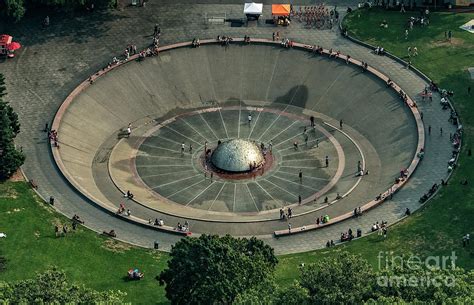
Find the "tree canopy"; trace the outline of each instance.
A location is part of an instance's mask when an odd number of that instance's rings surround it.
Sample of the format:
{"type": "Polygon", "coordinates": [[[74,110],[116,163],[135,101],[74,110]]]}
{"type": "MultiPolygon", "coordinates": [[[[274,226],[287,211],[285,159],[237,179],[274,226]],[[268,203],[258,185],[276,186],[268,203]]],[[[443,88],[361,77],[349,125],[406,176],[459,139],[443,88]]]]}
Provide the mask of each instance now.
{"type": "Polygon", "coordinates": [[[125,295],[122,291],[114,291],[98,292],[94,290],[70,283],[67,278],[65,273],[54,267],[39,274],[33,279],[22,280],[14,283],[10,283],[0,282],[0,303],[13,304],[70,304],[121,303],[125,295]]]}
{"type": "Polygon", "coordinates": [[[0,0],[0,16],[2,13],[7,16],[11,18],[15,21],[21,20],[24,16],[27,10],[35,8],[39,6],[53,7],[57,9],[61,9],[64,11],[71,11],[83,8],[92,3],[97,7],[111,7],[116,4],[116,0],[26,0],[0,0]]]}
{"type": "Polygon", "coordinates": [[[300,282],[301,286],[307,289],[312,303],[324,303],[331,304],[335,303],[354,304],[359,303],[371,296],[375,282],[375,275],[367,261],[358,256],[344,252],[333,257],[326,258],[316,263],[308,265],[307,267],[301,268],[301,277],[300,282]]]}
{"type": "Polygon", "coordinates": [[[0,73],[0,180],[7,179],[23,164],[25,157],[21,151],[17,150],[14,144],[14,139],[20,130],[20,125],[17,114],[13,110],[11,106],[2,99],[6,94],[5,79],[0,73]]]}
{"type": "Polygon", "coordinates": [[[185,238],[179,241],[172,249],[170,254],[171,258],[168,262],[168,267],[159,276],[160,285],[166,284],[166,296],[174,304],[208,304],[221,303],[228,304],[233,302],[236,296],[243,293],[250,288],[258,290],[261,285],[271,285],[271,277],[277,262],[273,249],[254,237],[250,239],[234,238],[228,235],[223,237],[212,235],[202,235],[198,238],[185,238]]]}
{"type": "MultiPolygon", "coordinates": [[[[315,263],[300,267],[300,280],[289,287],[282,289],[278,287],[271,291],[265,290],[248,290],[237,297],[237,304],[332,304],[433,304],[474,304],[474,271],[467,272],[458,268],[428,268],[422,265],[416,268],[403,265],[391,266],[375,271],[368,265],[367,261],[359,256],[343,252],[335,256],[327,257],[315,263]]],[[[401,258],[401,262],[407,262],[409,256],[401,258]]]]}

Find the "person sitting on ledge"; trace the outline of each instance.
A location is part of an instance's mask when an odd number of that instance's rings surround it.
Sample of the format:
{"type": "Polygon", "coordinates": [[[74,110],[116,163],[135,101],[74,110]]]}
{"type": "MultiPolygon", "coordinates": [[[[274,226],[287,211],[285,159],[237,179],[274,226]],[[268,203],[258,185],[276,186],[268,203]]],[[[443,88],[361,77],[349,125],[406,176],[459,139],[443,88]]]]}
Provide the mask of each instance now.
{"type": "Polygon", "coordinates": [[[405,215],[406,216],[410,216],[411,214],[411,212],[409,208],[406,208],[405,215]]]}
{"type": "Polygon", "coordinates": [[[423,159],[424,155],[424,150],[422,147],[417,155],[419,159],[423,159]]]}
{"type": "Polygon", "coordinates": [[[375,222],[371,228],[371,231],[374,232],[378,230],[379,229],[377,225],[376,226],[375,222]]]}
{"type": "Polygon", "coordinates": [[[116,238],[117,236],[114,230],[110,230],[109,232],[105,231],[103,231],[103,234],[106,235],[110,237],[116,238]]]}
{"type": "Polygon", "coordinates": [[[120,203],[119,208],[117,212],[119,214],[123,214],[121,213],[125,212],[125,205],[122,203],[120,203]]]}
{"type": "Polygon", "coordinates": [[[192,42],[192,46],[195,47],[199,47],[200,45],[200,40],[198,38],[194,38],[192,42]]]}
{"type": "Polygon", "coordinates": [[[129,199],[133,199],[134,196],[133,193],[131,193],[128,189],[127,192],[125,195],[125,197],[129,199]]]}
{"type": "Polygon", "coordinates": [[[72,217],[72,220],[79,223],[84,224],[84,221],[80,219],[80,218],[77,214],[73,214],[75,215],[72,217]]]}

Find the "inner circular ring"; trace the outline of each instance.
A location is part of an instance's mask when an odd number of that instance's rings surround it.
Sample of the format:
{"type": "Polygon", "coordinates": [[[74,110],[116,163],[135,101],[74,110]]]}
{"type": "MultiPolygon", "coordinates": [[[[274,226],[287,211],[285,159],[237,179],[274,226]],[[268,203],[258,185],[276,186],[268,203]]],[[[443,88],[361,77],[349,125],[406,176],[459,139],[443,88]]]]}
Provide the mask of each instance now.
{"type": "MultiPolygon", "coordinates": [[[[134,179],[153,196],[155,203],[160,201],[159,205],[151,204],[150,200],[136,196],[135,199],[144,205],[163,212],[192,218],[195,217],[200,218],[208,216],[214,218],[218,216],[227,220],[228,216],[233,218],[237,215],[243,216],[259,216],[259,218],[270,213],[278,214],[279,205],[272,209],[260,210],[256,212],[243,211],[243,212],[218,211],[208,210],[203,211],[188,204],[180,204],[163,196],[154,190],[144,182],[138,173],[136,166],[136,159],[142,145],[146,140],[161,129],[183,118],[187,118],[205,113],[215,113],[233,110],[244,111],[252,111],[256,114],[264,113],[287,119],[291,119],[298,123],[302,122],[309,121],[309,117],[297,114],[285,112],[278,109],[269,108],[243,107],[224,107],[210,108],[184,113],[164,121],[150,129],[146,130],[140,138],[141,140],[133,144],[133,151],[131,158],[130,165],[134,174],[134,179]]],[[[340,144],[331,133],[317,123],[315,129],[326,137],[329,143],[334,147],[337,154],[337,167],[334,174],[327,184],[322,187],[308,196],[301,198],[301,204],[296,197],[292,202],[284,202],[282,205],[296,207],[302,205],[314,203],[314,199],[322,196],[334,187],[341,176],[345,166],[345,158],[343,150],[340,144]]],[[[231,183],[223,181],[228,186],[234,184],[234,188],[242,187],[242,183],[231,183]]],[[[110,173],[115,182],[117,187],[121,188],[121,182],[115,180],[113,170],[110,173]]],[[[203,147],[195,147],[194,154],[203,147]]],[[[256,180],[257,184],[260,180],[257,176],[256,180]]],[[[313,211],[320,208],[314,207],[313,211]]],[[[309,206],[306,211],[311,208],[309,206]]],[[[121,190],[126,192],[126,189],[121,190]]]]}

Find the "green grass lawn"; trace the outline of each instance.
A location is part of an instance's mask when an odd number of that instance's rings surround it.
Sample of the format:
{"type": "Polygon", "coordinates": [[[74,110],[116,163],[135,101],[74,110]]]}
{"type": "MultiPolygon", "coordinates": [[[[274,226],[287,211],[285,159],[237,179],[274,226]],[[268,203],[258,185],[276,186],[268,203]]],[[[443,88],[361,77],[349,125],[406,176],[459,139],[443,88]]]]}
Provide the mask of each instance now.
{"type": "Polygon", "coordinates": [[[168,255],[161,252],[137,248],[105,238],[82,227],[64,237],[55,238],[54,224],[66,224],[71,228],[70,221],[58,214],[49,206],[41,201],[25,182],[7,182],[0,185],[0,232],[7,233],[7,238],[0,239],[0,255],[7,258],[7,266],[5,271],[0,273],[0,280],[10,281],[29,278],[33,277],[36,271],[41,271],[54,264],[65,270],[72,281],[83,284],[97,290],[105,290],[112,289],[127,292],[127,301],[143,303],[167,303],[163,289],[154,278],[165,266],[168,255]],[[136,267],[144,270],[145,278],[140,281],[129,281],[125,278],[130,267],[136,267]]]}
{"type": "MultiPolygon", "coordinates": [[[[474,92],[468,97],[466,87],[474,87],[474,82],[469,79],[466,70],[469,65],[474,66],[474,35],[458,29],[460,25],[474,18],[474,14],[433,13],[431,24],[428,28],[416,28],[410,32],[408,40],[404,39],[404,23],[410,13],[404,14],[373,9],[357,11],[347,17],[345,21],[350,33],[358,38],[373,44],[384,46],[387,50],[401,57],[406,57],[408,46],[417,46],[420,55],[412,60],[413,65],[423,71],[441,86],[455,91],[454,103],[460,113],[465,131],[462,155],[457,169],[448,187],[444,188],[425,208],[390,229],[388,238],[384,241],[376,234],[335,248],[279,257],[280,261],[276,273],[276,281],[282,285],[290,285],[298,276],[298,264],[313,262],[326,256],[345,250],[362,255],[376,268],[378,251],[392,251],[396,254],[413,253],[421,256],[436,255],[449,255],[454,250],[458,258],[457,265],[469,269],[474,269],[474,246],[462,248],[461,237],[468,232],[473,233],[474,205],[474,156],[468,157],[466,153],[472,142],[474,110],[474,92]],[[444,30],[453,29],[455,39],[450,43],[444,42],[444,30]],[[378,26],[383,19],[388,20],[389,28],[384,30],[378,26]],[[464,187],[458,182],[466,176],[471,183],[464,187]]],[[[7,182],[0,185],[0,232],[6,232],[9,237],[0,240],[0,254],[8,259],[6,271],[0,273],[0,280],[12,280],[28,278],[51,265],[56,265],[65,270],[72,280],[98,290],[113,289],[127,292],[127,300],[136,303],[166,303],[163,289],[154,278],[165,266],[168,256],[160,252],[136,248],[104,238],[83,228],[65,237],[55,238],[54,223],[70,223],[66,219],[54,212],[52,208],[41,202],[25,182],[7,182]],[[129,267],[138,267],[145,272],[145,280],[130,283],[124,279],[129,267]]]]}

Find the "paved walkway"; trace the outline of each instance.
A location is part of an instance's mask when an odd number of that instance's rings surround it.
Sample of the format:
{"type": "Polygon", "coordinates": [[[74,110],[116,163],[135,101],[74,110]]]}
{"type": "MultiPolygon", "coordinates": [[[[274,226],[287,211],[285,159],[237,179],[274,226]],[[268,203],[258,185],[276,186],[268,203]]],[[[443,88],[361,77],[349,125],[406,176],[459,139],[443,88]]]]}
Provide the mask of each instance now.
{"type": "MultiPolygon", "coordinates": [[[[26,20],[12,28],[0,23],[0,31],[11,34],[25,46],[16,59],[0,63],[2,72],[7,77],[8,99],[19,113],[23,131],[18,137],[17,145],[21,145],[28,158],[23,168],[26,174],[38,183],[40,194],[45,197],[52,195],[56,198],[56,209],[69,216],[78,213],[86,220],[86,225],[96,231],[115,229],[119,238],[140,245],[150,247],[155,239],[159,241],[165,251],[180,237],[140,227],[101,212],[71,188],[58,172],[52,161],[45,134],[41,132],[45,123],[51,121],[56,110],[67,95],[81,81],[104,66],[114,55],[121,54],[126,44],[133,43],[143,47],[149,42],[155,21],[160,24],[163,32],[162,44],[190,40],[196,37],[215,37],[223,34],[238,37],[248,35],[252,37],[269,38],[275,28],[263,24],[253,27],[232,28],[226,25],[212,25],[205,23],[205,13],[217,15],[226,12],[228,17],[241,17],[242,5],[227,4],[223,5],[199,4],[150,4],[145,8],[128,8],[120,12],[97,12],[86,16],[71,18],[51,15],[51,27],[44,31],[39,28],[41,17],[26,20]]],[[[432,103],[419,103],[426,125],[431,125],[433,132],[427,137],[425,158],[408,184],[393,199],[372,211],[368,215],[320,230],[278,239],[268,237],[264,240],[276,249],[276,253],[288,253],[304,251],[323,247],[328,239],[338,240],[340,232],[361,227],[366,231],[371,223],[383,220],[392,223],[401,217],[406,207],[415,210],[419,207],[418,198],[430,188],[432,184],[447,176],[446,163],[452,154],[448,134],[454,132],[453,126],[448,123],[449,113],[440,109],[438,95],[432,103]],[[444,131],[443,137],[438,133],[441,127],[444,131]]],[[[367,49],[341,38],[337,30],[307,30],[295,22],[290,28],[280,29],[281,36],[307,43],[338,49],[377,68],[388,75],[414,98],[425,85],[423,80],[394,61],[386,57],[372,55],[367,49]]],[[[264,18],[270,14],[266,7],[264,18]]]]}

